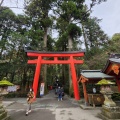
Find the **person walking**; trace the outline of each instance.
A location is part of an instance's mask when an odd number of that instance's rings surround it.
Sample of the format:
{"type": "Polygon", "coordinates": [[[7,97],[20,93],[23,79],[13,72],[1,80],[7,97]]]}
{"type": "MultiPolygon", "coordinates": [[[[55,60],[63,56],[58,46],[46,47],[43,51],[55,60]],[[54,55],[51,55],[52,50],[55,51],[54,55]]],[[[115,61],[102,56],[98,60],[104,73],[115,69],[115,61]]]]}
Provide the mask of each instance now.
{"type": "Polygon", "coordinates": [[[60,101],[61,100],[62,102],[62,91],[61,87],[58,87],[58,93],[57,91],[58,97],[58,101],[60,101]]]}
{"type": "Polygon", "coordinates": [[[27,98],[28,108],[26,112],[26,117],[31,111],[31,105],[33,102],[35,97],[34,92],[32,88],[30,88],[30,90],[27,95],[27,98]]]}

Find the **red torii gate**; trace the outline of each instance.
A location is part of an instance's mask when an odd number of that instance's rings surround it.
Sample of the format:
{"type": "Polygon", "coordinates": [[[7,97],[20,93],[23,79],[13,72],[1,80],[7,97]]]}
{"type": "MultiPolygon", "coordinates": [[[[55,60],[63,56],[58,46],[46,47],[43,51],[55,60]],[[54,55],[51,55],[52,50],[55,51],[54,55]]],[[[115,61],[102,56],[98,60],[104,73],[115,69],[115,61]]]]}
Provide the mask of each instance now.
{"type": "Polygon", "coordinates": [[[27,54],[27,56],[32,57],[37,57],[37,59],[32,60],[28,60],[28,64],[36,64],[36,68],[34,77],[33,88],[33,89],[36,97],[37,92],[38,84],[40,73],[41,65],[44,64],[70,64],[72,79],[73,86],[74,92],[74,96],[76,100],[79,100],[80,98],[79,92],[77,79],[76,74],[75,68],[74,64],[83,64],[83,60],[76,60],[75,57],[83,57],[85,52],[76,51],[66,52],[44,52],[36,51],[26,50],[27,54]],[[65,60],[61,60],[57,58],[68,58],[65,60]],[[49,61],[49,58],[53,58],[53,60],[50,59],[49,61]],[[45,58],[47,59],[44,59],[45,58]]]}

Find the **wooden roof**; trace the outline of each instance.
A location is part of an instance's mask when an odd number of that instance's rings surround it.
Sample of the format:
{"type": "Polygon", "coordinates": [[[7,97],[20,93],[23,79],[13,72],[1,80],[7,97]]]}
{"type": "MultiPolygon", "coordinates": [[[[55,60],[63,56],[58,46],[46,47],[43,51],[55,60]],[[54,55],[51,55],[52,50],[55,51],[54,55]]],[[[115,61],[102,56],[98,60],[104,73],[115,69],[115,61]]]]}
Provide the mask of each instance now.
{"type": "Polygon", "coordinates": [[[81,73],[81,75],[89,79],[99,79],[106,78],[104,79],[108,78],[110,79],[115,77],[108,75],[104,73],[103,74],[101,70],[82,70],[81,73]]]}
{"type": "Polygon", "coordinates": [[[28,53],[32,53],[45,54],[74,54],[81,53],[85,53],[85,50],[77,51],[38,51],[30,50],[26,50],[24,51],[28,53]]]}
{"type": "Polygon", "coordinates": [[[113,80],[114,78],[114,76],[108,75],[104,73],[103,74],[101,70],[82,70],[80,74],[80,78],[79,78],[78,82],[83,82],[81,83],[86,82],[90,82],[88,83],[92,82],[90,83],[95,83],[104,78],[105,79],[113,80]]]}
{"type": "Polygon", "coordinates": [[[109,79],[113,79],[114,77],[115,76],[111,76],[104,73],[100,70],[82,70],[80,74],[86,78],[91,79],[103,79],[101,78],[109,79]]]}
{"type": "Polygon", "coordinates": [[[108,60],[105,66],[102,71],[103,73],[114,76],[120,76],[120,54],[114,54],[114,56],[111,56],[108,60]]]}

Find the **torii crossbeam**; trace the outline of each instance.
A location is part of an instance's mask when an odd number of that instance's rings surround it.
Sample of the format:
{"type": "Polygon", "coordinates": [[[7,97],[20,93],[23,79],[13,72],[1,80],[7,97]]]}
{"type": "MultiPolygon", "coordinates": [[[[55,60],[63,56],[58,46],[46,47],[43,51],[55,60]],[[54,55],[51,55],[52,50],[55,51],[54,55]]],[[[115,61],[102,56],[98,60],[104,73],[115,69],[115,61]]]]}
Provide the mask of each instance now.
{"type": "Polygon", "coordinates": [[[71,52],[73,51],[67,52],[44,52],[36,51],[26,50],[27,54],[28,57],[32,57],[36,59],[32,60],[28,60],[28,64],[36,64],[36,68],[34,78],[33,85],[33,89],[36,97],[37,93],[38,85],[38,83],[40,75],[40,71],[42,63],[43,64],[68,64],[70,65],[71,73],[72,80],[74,93],[74,96],[76,100],[79,100],[80,98],[79,92],[77,79],[76,75],[75,66],[73,65],[78,64],[83,64],[83,60],[78,60],[74,58],[79,57],[83,57],[85,52],[83,51],[84,52],[77,51],[71,52]],[[64,58],[64,60],[63,60],[60,58],[64,58]]]}

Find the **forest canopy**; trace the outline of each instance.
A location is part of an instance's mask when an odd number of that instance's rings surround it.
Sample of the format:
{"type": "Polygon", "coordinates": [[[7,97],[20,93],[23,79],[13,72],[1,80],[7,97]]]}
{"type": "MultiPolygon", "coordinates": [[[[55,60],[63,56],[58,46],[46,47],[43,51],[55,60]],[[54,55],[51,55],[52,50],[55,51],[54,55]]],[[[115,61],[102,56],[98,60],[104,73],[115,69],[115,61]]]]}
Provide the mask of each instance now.
{"type": "MultiPolygon", "coordinates": [[[[109,57],[109,53],[119,53],[120,47],[118,43],[120,42],[120,33],[115,33],[112,38],[109,38],[107,34],[103,31],[99,24],[102,20],[94,16],[93,18],[91,15],[93,6],[101,4],[107,0],[90,0],[90,4],[88,6],[85,2],[85,0],[25,0],[24,15],[17,15],[9,8],[5,6],[1,6],[3,1],[0,2],[0,63],[0,79],[7,77],[9,81],[15,84],[20,84],[25,91],[26,87],[32,84],[34,77],[35,65],[28,65],[27,62],[28,58],[26,54],[25,50],[46,51],[80,51],[85,49],[84,64],[75,66],[76,68],[77,76],[79,76],[81,69],[102,69],[105,65],[106,62],[109,57]],[[53,34],[53,31],[56,31],[56,34],[53,34]],[[56,38],[53,36],[57,36],[56,38]]],[[[44,66],[43,64],[41,72],[40,79],[44,81],[48,84],[53,84],[56,74],[65,86],[68,86],[69,73],[69,69],[67,65],[53,65],[49,66],[49,65],[44,66]],[[67,79],[67,83],[63,82],[67,79]]]]}

